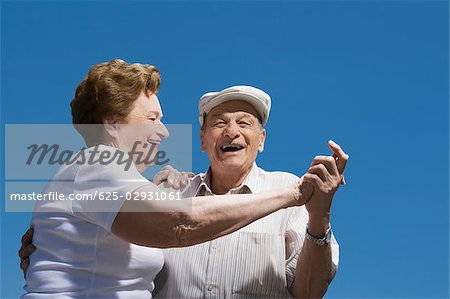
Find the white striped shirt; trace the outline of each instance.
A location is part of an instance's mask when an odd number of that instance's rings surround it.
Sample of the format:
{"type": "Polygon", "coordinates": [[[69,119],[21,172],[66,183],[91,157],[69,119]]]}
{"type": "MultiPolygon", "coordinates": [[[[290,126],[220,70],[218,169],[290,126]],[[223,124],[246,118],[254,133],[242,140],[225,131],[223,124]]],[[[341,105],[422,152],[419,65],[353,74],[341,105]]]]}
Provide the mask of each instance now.
{"type": "MultiPolygon", "coordinates": [[[[189,247],[164,250],[165,266],[156,279],[156,288],[154,294],[156,298],[290,298],[289,289],[294,279],[298,256],[305,238],[305,233],[308,220],[308,214],[305,208],[301,206],[277,211],[233,233],[217,239],[189,247]]],[[[250,173],[240,187],[232,189],[229,193],[256,193],[283,188],[292,184],[299,178],[294,175],[284,172],[266,172],[254,164],[250,173]]],[[[197,175],[185,192],[184,197],[212,195],[209,185],[209,170],[206,175],[202,174],[197,175]]],[[[332,240],[332,260],[335,268],[338,263],[338,246],[333,235],[332,240]]]]}

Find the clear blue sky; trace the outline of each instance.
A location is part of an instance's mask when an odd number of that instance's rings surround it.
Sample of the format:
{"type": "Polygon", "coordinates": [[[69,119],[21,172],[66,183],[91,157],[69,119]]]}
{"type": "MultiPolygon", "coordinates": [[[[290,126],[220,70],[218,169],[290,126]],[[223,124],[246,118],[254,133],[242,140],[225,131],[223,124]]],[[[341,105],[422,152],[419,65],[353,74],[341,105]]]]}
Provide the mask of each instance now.
{"type": "MultiPolygon", "coordinates": [[[[283,170],[302,175],[315,155],[329,153],[325,143],[332,137],[351,155],[346,176],[348,184],[336,194],[333,209],[332,224],[341,248],[340,269],[326,297],[449,297],[449,121],[449,38],[448,1],[234,1],[230,2],[150,1],[113,2],[101,1],[58,2],[54,1],[1,1],[1,123],[71,123],[69,104],[76,86],[92,64],[115,58],[158,65],[164,76],[160,98],[165,114],[165,123],[193,123],[193,167],[198,173],[208,166],[206,154],[200,154],[197,117],[197,99],[202,93],[238,84],[254,85],[267,91],[274,99],[265,150],[258,159],[259,165],[268,170],[283,170]]],[[[14,298],[22,293],[23,280],[17,255],[21,235],[29,225],[30,213],[6,213],[1,202],[1,298],[14,298]]],[[[1,154],[3,160],[3,128],[1,154]]],[[[2,183],[5,178],[2,166],[2,183]]]]}

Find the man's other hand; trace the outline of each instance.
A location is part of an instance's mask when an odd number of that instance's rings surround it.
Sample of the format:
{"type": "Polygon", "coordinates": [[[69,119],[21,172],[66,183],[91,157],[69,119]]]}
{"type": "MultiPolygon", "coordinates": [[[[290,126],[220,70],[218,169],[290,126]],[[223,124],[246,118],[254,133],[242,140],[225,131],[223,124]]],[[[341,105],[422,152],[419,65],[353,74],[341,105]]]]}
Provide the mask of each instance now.
{"type": "Polygon", "coordinates": [[[26,272],[29,266],[29,260],[30,256],[36,249],[36,247],[32,244],[34,231],[33,228],[29,228],[22,237],[21,240],[21,247],[18,252],[19,258],[20,256],[20,268],[22,269],[24,276],[25,279],[26,277],[26,272]]]}

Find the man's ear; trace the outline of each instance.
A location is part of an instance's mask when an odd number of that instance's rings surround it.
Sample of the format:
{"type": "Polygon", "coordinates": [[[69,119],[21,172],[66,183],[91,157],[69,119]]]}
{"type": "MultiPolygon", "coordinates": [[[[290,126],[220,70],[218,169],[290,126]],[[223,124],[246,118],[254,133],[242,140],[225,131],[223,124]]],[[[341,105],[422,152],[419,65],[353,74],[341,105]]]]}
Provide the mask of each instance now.
{"type": "Polygon", "coordinates": [[[206,146],[204,144],[204,131],[201,127],[200,132],[201,147],[201,151],[204,152],[206,151],[206,146]]]}
{"type": "Polygon", "coordinates": [[[261,152],[263,152],[264,148],[265,141],[266,135],[266,131],[264,127],[261,132],[260,138],[260,142],[258,147],[258,151],[261,152]]]}

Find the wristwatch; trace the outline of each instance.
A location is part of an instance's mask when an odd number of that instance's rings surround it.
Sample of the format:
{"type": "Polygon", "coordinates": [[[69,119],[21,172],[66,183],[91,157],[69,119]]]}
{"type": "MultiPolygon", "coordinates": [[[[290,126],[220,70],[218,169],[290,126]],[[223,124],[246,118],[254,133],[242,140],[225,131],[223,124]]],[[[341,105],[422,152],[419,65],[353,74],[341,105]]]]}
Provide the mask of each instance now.
{"type": "Polygon", "coordinates": [[[331,227],[329,227],[326,231],[324,237],[322,238],[317,238],[313,236],[309,233],[308,229],[306,229],[306,239],[317,245],[322,246],[326,246],[331,242],[331,238],[332,234],[331,227]]]}

